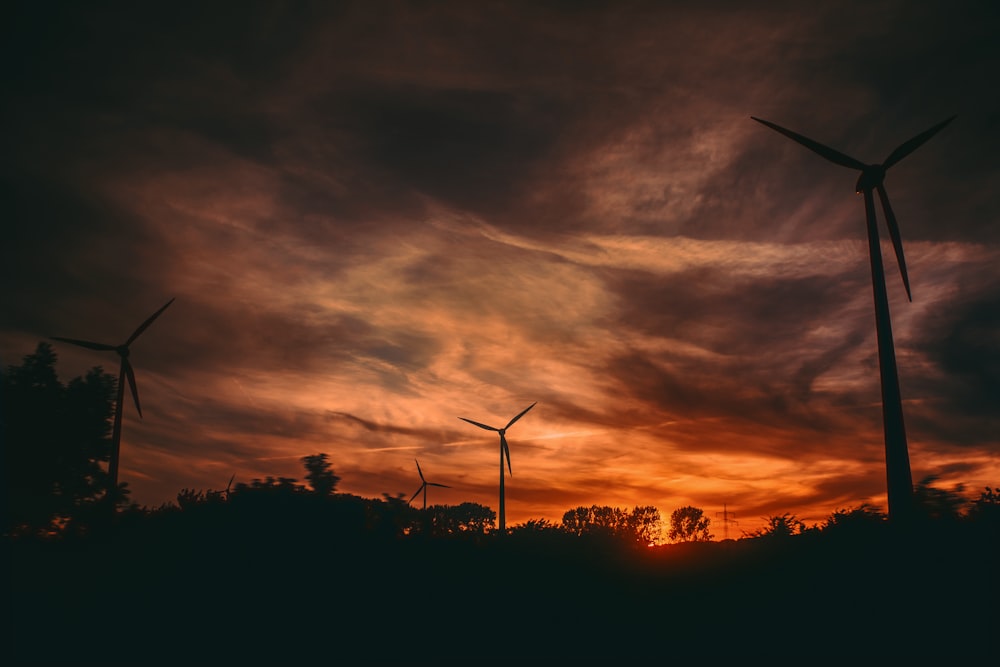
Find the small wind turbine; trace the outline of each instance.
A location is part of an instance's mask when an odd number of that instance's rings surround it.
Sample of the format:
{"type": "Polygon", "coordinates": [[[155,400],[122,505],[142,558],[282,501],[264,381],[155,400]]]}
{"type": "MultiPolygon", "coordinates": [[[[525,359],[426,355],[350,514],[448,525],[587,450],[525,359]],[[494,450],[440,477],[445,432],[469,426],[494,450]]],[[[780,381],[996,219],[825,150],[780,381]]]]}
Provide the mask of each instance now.
{"type": "Polygon", "coordinates": [[[121,428],[122,423],[124,390],[126,378],[128,382],[135,405],[140,417],[142,417],[141,407],[133,369],[129,359],[130,351],[129,347],[175,299],[172,298],[163,306],[140,325],[125,342],[119,345],[112,345],[62,337],[51,337],[55,340],[98,351],[115,351],[119,356],[121,361],[117,387],[117,394],[112,437],[112,450],[108,470],[110,480],[109,493],[117,493],[121,428]]]}
{"type": "Polygon", "coordinates": [[[500,475],[499,498],[499,523],[500,535],[505,534],[505,506],[504,483],[504,459],[506,455],[508,473],[512,475],[510,464],[510,457],[508,444],[505,435],[506,431],[527,412],[537,404],[537,402],[532,404],[514,417],[502,428],[493,427],[462,417],[460,419],[483,429],[498,432],[500,440],[500,475]]]}
{"type": "Polygon", "coordinates": [[[443,488],[452,488],[449,486],[436,483],[427,482],[424,477],[418,461],[415,459],[419,475],[422,482],[421,486],[413,495],[408,502],[408,505],[423,491],[423,509],[426,510],[427,491],[427,487],[431,486],[443,488]]]}
{"type": "Polygon", "coordinates": [[[872,273],[881,386],[889,514],[891,518],[903,518],[912,514],[912,497],[913,487],[904,424],[885,279],[874,202],[873,191],[877,191],[908,298],[912,300],[899,229],[884,186],[884,178],[887,170],[922,145],[952,121],[952,116],[905,142],[891,152],[882,164],[868,164],[770,122],[755,117],[751,118],[790,138],[832,162],[861,172],[856,184],[856,192],[863,194],[866,216],[870,262],[872,273]]]}

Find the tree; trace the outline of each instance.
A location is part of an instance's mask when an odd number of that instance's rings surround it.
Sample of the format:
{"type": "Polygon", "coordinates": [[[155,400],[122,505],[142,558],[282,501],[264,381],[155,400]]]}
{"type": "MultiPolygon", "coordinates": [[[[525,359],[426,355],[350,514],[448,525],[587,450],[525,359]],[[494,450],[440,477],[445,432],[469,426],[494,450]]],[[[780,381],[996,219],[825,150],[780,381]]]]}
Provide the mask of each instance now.
{"type": "Polygon", "coordinates": [[[762,537],[774,539],[780,539],[803,533],[806,529],[805,524],[793,514],[785,513],[786,514],[772,516],[765,519],[767,523],[764,527],[748,532],[743,533],[748,537],[755,538],[762,537]]]}
{"type": "Polygon", "coordinates": [[[1000,488],[985,487],[979,498],[972,502],[967,513],[966,518],[970,521],[986,525],[1000,526],[1000,488]]]}
{"type": "Polygon", "coordinates": [[[578,536],[587,535],[603,535],[645,546],[655,542],[659,538],[661,522],[659,511],[653,506],[634,507],[631,511],[616,507],[594,505],[590,507],[579,506],[564,513],[561,524],[564,531],[578,536]]]}
{"type": "Polygon", "coordinates": [[[617,507],[593,505],[589,507],[582,506],[566,511],[562,518],[562,525],[566,531],[579,536],[584,534],[615,536],[625,528],[628,517],[624,511],[617,507]]]}
{"type": "Polygon", "coordinates": [[[658,509],[653,506],[635,506],[628,518],[629,531],[640,546],[649,546],[659,542],[662,530],[662,520],[658,509]]]}
{"type": "Polygon", "coordinates": [[[684,506],[673,511],[670,518],[670,526],[668,534],[669,539],[676,542],[694,542],[709,541],[714,537],[709,532],[710,519],[703,516],[703,510],[692,506],[684,506]]]}
{"type": "Polygon", "coordinates": [[[486,506],[477,503],[465,502],[456,506],[446,505],[435,505],[428,507],[426,511],[430,516],[431,534],[437,536],[471,535],[480,536],[493,529],[496,518],[496,512],[486,506]]]}
{"type": "MultiPolygon", "coordinates": [[[[100,465],[110,457],[110,435],[116,379],[96,367],[64,386],[58,379],[55,369],[57,357],[51,346],[42,341],[33,354],[25,356],[21,366],[9,366],[0,380],[0,443],[6,511],[2,528],[6,533],[50,531],[85,513],[86,507],[107,496],[107,475],[100,465]]],[[[117,501],[124,502],[124,495],[117,495],[117,501]]]]}
{"type": "Polygon", "coordinates": [[[510,535],[549,533],[555,532],[560,533],[564,532],[560,526],[546,519],[530,519],[522,524],[516,524],[510,528],[510,535]]]}
{"type": "Polygon", "coordinates": [[[867,533],[886,525],[887,517],[879,508],[863,502],[859,507],[844,509],[838,509],[827,519],[822,528],[823,532],[852,533],[867,533]]]}
{"type": "Polygon", "coordinates": [[[305,456],[301,459],[307,471],[306,478],[314,491],[321,496],[329,496],[333,494],[340,480],[339,476],[335,475],[325,453],[305,456]]]}

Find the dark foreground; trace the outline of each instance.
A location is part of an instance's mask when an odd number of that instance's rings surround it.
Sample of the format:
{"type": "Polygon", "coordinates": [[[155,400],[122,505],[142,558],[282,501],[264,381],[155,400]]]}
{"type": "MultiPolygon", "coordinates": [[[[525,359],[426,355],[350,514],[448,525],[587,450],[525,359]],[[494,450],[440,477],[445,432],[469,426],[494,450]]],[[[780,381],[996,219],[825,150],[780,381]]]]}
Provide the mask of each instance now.
{"type": "Polygon", "coordinates": [[[836,657],[862,661],[879,656],[944,660],[995,657],[998,646],[997,534],[955,529],[946,531],[878,532],[861,536],[804,535],[780,540],[755,539],[635,550],[595,540],[538,534],[503,540],[331,540],[276,534],[266,539],[231,533],[119,535],[60,543],[6,542],[10,575],[7,654],[15,663],[111,661],[185,663],[215,661],[423,662],[458,659],[471,665],[491,658],[556,659],[772,657],[808,664],[836,657]]]}

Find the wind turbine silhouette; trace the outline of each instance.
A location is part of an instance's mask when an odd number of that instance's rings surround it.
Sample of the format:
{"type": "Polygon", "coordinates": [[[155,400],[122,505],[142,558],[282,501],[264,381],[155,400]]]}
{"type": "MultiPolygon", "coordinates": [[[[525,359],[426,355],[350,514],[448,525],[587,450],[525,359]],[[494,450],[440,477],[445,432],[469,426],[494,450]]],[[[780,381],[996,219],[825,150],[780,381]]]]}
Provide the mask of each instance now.
{"type": "Polygon", "coordinates": [[[526,413],[538,403],[536,401],[514,417],[502,428],[493,427],[462,417],[460,419],[483,429],[498,432],[500,440],[500,474],[499,497],[499,527],[501,535],[505,534],[505,506],[504,483],[504,458],[506,455],[508,473],[512,475],[510,464],[510,460],[509,447],[505,435],[507,430],[526,413]]]}
{"type": "Polygon", "coordinates": [[[98,351],[115,351],[121,359],[117,388],[117,394],[112,437],[112,450],[108,470],[110,480],[109,493],[117,493],[118,485],[119,456],[124,392],[126,377],[128,382],[135,405],[140,417],[143,417],[133,369],[129,359],[130,351],[129,347],[175,299],[172,298],[163,306],[140,325],[125,342],[119,345],[112,345],[62,337],[51,337],[55,340],[98,351]]]}
{"type": "Polygon", "coordinates": [[[415,459],[417,467],[422,483],[420,487],[413,495],[408,502],[409,505],[422,491],[423,493],[423,509],[426,510],[427,488],[429,486],[444,488],[452,488],[449,486],[436,483],[427,482],[424,477],[418,461],[415,459]]]}
{"type": "Polygon", "coordinates": [[[905,519],[913,514],[913,487],[905,432],[890,316],[874,201],[873,191],[877,191],[908,299],[912,298],[899,229],[884,186],[885,172],[922,145],[952,121],[953,116],[937,124],[900,145],[880,164],[866,164],[856,159],[768,121],[751,116],[756,121],[786,136],[832,162],[861,172],[856,184],[856,192],[863,194],[866,216],[870,262],[872,275],[881,387],[889,515],[891,519],[905,519]]]}

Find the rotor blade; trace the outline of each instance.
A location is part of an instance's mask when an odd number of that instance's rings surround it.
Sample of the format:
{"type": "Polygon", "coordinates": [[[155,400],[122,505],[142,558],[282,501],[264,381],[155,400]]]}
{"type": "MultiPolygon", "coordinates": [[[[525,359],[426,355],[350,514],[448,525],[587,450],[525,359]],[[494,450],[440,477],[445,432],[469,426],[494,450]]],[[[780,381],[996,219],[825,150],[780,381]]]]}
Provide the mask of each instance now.
{"type": "Polygon", "coordinates": [[[509,447],[507,441],[503,432],[500,433],[501,444],[501,448],[503,453],[506,457],[508,468],[508,473],[512,476],[509,447]]]}
{"type": "Polygon", "coordinates": [[[887,157],[882,166],[887,169],[897,163],[915,150],[932,137],[952,121],[957,116],[952,116],[900,145],[887,157]]]}
{"type": "Polygon", "coordinates": [[[227,492],[229,491],[233,481],[234,481],[235,477],[235,472],[227,484],[226,491],[227,492]]]}
{"type": "Polygon", "coordinates": [[[420,485],[422,486],[413,494],[413,496],[409,499],[408,504],[411,504],[414,499],[419,495],[424,488],[424,485],[420,485]]]}
{"type": "Polygon", "coordinates": [[[516,416],[510,420],[504,428],[505,429],[509,428],[526,413],[535,406],[537,402],[533,403],[520,413],[516,416]]]}
{"type": "Polygon", "coordinates": [[[451,488],[450,486],[436,483],[427,483],[428,486],[431,486],[443,488],[451,488]]]}
{"type": "Polygon", "coordinates": [[[888,229],[893,245],[907,295],[909,300],[912,301],[911,291],[906,267],[901,238],[897,221],[893,212],[884,186],[881,183],[877,185],[877,189],[882,206],[888,229]]]}
{"type": "Polygon", "coordinates": [[[113,351],[117,349],[116,346],[92,342],[62,337],[50,337],[54,340],[65,342],[89,349],[104,351],[113,351]]]}
{"type": "Polygon", "coordinates": [[[499,431],[500,429],[493,427],[465,418],[460,417],[458,418],[462,420],[486,430],[495,431],[499,431]]]}
{"type": "Polygon", "coordinates": [[[798,134],[768,121],[751,116],[752,119],[790,138],[832,162],[845,167],[861,170],[865,169],[867,165],[856,159],[819,143],[802,135],[798,134]]]}
{"type": "Polygon", "coordinates": [[[426,481],[422,473],[422,471],[419,465],[419,463],[415,458],[415,462],[416,464],[418,469],[418,473],[422,481],[426,481]]]}
{"type": "Polygon", "coordinates": [[[122,362],[126,372],[128,382],[139,416],[142,417],[142,412],[133,369],[128,359],[123,357],[122,362]]]}
{"type": "Polygon", "coordinates": [[[143,333],[162,312],[173,303],[173,301],[176,299],[172,298],[162,307],[141,324],[133,333],[124,344],[126,346],[130,345],[137,337],[143,333]]]}

